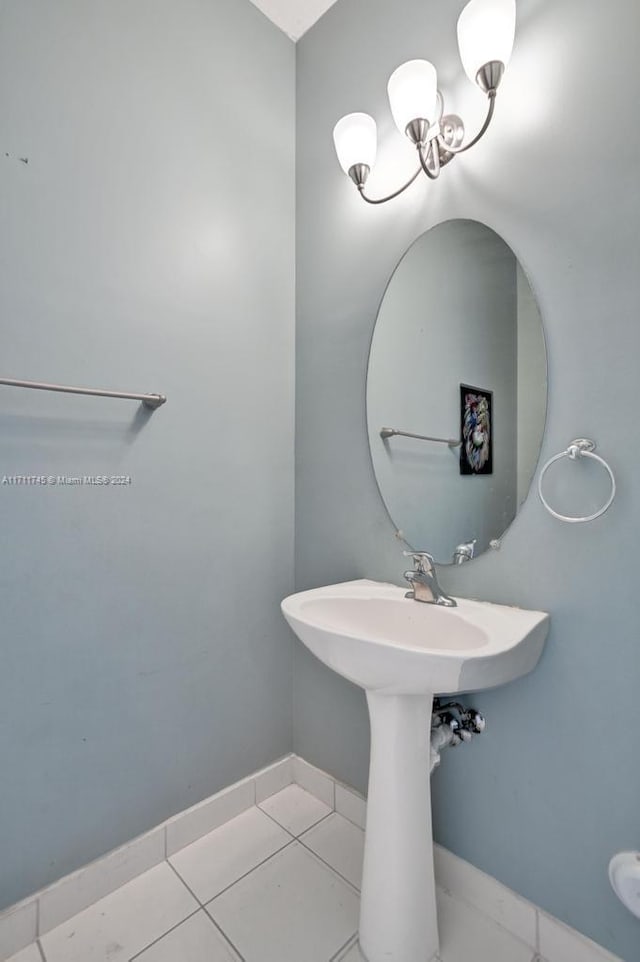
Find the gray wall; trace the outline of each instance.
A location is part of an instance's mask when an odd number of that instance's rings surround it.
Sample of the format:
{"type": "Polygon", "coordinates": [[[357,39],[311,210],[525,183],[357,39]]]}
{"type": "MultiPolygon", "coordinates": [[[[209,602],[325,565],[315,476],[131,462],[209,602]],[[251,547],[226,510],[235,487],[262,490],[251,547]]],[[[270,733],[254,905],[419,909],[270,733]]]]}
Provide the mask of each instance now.
{"type": "MultiPolygon", "coordinates": [[[[542,457],[549,458],[577,435],[593,436],[619,476],[619,496],[607,516],[589,525],[562,525],[546,514],[532,493],[498,551],[442,576],[445,588],[455,593],[549,610],[553,627],[537,672],[515,684],[473,699],[488,717],[488,732],[472,745],[448,754],[434,778],[435,833],[439,841],[631,962],[636,961],[640,925],[616,899],[607,882],[607,861],[616,850],[639,847],[640,772],[633,733],[640,676],[640,653],[636,574],[640,502],[634,493],[637,459],[633,442],[640,333],[638,322],[640,128],[626,125],[623,145],[611,150],[605,137],[594,136],[598,117],[635,116],[640,86],[636,52],[640,10],[635,0],[614,0],[606,6],[575,0],[519,0],[516,50],[499,97],[495,125],[481,144],[444,171],[439,184],[419,183],[394,203],[377,209],[364,205],[336,163],[330,130],[341,114],[362,108],[380,121],[382,150],[369,190],[378,195],[412,169],[411,150],[394,131],[386,100],[386,79],[399,62],[433,53],[448,103],[476,126],[485,103],[465,78],[456,54],[455,21],[464,0],[445,4],[431,0],[340,0],[298,44],[297,67],[297,487],[296,562],[299,589],[364,576],[399,581],[403,567],[399,544],[378,495],[367,449],[364,397],[367,346],[384,287],[401,255],[422,231],[438,221],[462,216],[487,222],[507,240],[533,281],[546,327],[550,367],[549,412],[542,457]]],[[[367,782],[368,727],[364,696],[296,645],[294,651],[294,745],[305,757],[362,789],[367,782]]]]}
{"type": "Polygon", "coordinates": [[[0,907],[60,876],[291,749],[291,644],[279,613],[278,600],[291,590],[293,565],[294,46],[249,3],[236,0],[7,0],[0,15],[0,114],[2,183],[0,249],[0,335],[3,376],[167,393],[168,404],[148,418],[133,403],[0,389],[0,475],[132,475],[130,487],[0,487],[0,622],[2,626],[0,688],[0,907]]]}
{"type": "Polygon", "coordinates": [[[500,537],[514,518],[516,509],[517,433],[517,333],[516,260],[506,244],[485,226],[468,220],[444,223],[419,238],[400,263],[384,296],[376,322],[367,371],[367,422],[375,475],[393,522],[413,548],[427,546],[433,557],[450,564],[457,544],[476,539],[476,552],[486,551],[491,540],[500,537]],[[493,469],[491,475],[460,475],[460,448],[400,437],[382,440],[379,429],[387,425],[414,433],[453,438],[460,436],[460,383],[492,391],[493,469]]]}

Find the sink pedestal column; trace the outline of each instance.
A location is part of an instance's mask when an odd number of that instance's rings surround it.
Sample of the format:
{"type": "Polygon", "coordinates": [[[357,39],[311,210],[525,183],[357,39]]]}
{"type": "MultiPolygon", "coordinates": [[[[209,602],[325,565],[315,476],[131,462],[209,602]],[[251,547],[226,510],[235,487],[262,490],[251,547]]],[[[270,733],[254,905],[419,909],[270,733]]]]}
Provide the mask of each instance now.
{"type": "Polygon", "coordinates": [[[439,951],[434,878],[430,788],[430,732],[433,695],[395,695],[366,691],[371,725],[371,751],[359,936],[360,946],[368,962],[431,962],[439,951]]]}

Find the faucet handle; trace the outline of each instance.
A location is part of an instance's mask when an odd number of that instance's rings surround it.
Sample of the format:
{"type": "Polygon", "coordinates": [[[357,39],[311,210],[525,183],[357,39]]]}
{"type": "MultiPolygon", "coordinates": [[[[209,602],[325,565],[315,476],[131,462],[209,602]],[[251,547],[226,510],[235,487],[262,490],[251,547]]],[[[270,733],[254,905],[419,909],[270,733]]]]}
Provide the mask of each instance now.
{"type": "Polygon", "coordinates": [[[403,556],[412,558],[417,570],[425,573],[436,564],[435,560],[429,552],[418,550],[403,550],[403,556]]]}

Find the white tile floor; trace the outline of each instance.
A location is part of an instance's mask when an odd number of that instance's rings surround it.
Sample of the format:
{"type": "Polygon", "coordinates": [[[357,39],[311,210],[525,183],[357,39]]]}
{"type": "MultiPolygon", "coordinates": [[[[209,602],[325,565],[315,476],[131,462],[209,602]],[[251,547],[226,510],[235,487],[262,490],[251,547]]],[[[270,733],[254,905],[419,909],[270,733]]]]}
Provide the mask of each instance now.
{"type": "MultiPolygon", "coordinates": [[[[43,936],[38,943],[15,955],[9,962],[159,962],[362,962],[356,941],[364,832],[296,785],[291,785],[185,848],[43,936]]],[[[532,951],[478,911],[440,891],[438,902],[443,962],[533,962],[532,951]]]]}

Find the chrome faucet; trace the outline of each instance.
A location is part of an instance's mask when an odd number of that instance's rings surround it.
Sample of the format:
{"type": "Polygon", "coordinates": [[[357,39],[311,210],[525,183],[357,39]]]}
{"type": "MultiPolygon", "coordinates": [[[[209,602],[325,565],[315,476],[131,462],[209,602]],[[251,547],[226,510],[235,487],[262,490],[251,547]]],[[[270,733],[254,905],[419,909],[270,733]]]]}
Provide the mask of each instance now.
{"type": "Polygon", "coordinates": [[[467,542],[462,543],[456,546],[453,556],[453,565],[460,565],[468,561],[473,559],[477,540],[476,538],[467,542]]]}
{"type": "Polygon", "coordinates": [[[450,607],[457,607],[457,601],[443,593],[437,581],[434,558],[426,551],[403,551],[404,556],[413,558],[414,568],[405,572],[404,576],[413,589],[408,591],[404,597],[420,602],[450,607]]]}

